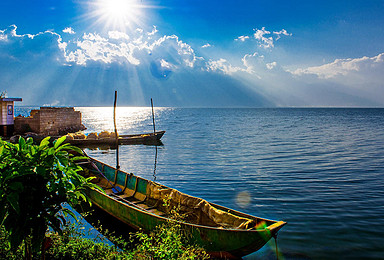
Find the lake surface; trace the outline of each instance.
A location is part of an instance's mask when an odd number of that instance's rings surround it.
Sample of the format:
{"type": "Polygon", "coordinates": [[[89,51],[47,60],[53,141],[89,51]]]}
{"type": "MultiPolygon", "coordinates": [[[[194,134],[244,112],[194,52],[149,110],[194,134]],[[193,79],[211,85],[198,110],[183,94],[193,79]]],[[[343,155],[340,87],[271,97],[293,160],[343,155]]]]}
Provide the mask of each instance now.
{"type": "MultiPolygon", "coordinates": [[[[156,130],[166,130],[162,146],[128,145],[120,147],[120,163],[122,170],[153,180],[206,200],[261,217],[289,222],[278,234],[279,250],[285,259],[384,259],[384,109],[278,108],[274,109],[217,109],[155,108],[156,130]]],[[[150,108],[120,108],[116,109],[119,134],[153,132],[151,112],[150,108]]],[[[113,131],[113,108],[78,107],[83,117],[83,124],[88,128],[85,132],[113,131]]],[[[86,149],[88,155],[115,166],[115,150],[92,150],[86,149]]],[[[274,239],[255,254],[249,255],[245,259],[276,258],[274,239]]],[[[27,108],[18,107],[15,114],[24,113],[27,108]]]]}

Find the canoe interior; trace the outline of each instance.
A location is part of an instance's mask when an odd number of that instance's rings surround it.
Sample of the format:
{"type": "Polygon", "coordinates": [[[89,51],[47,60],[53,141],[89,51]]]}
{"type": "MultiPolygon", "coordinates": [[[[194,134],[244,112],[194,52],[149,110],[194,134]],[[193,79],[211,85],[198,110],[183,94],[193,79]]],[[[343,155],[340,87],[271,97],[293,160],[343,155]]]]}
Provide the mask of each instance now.
{"type": "Polygon", "coordinates": [[[121,171],[117,171],[113,168],[95,160],[94,164],[112,183],[117,185],[123,192],[119,194],[114,194],[111,184],[94,169],[88,167],[88,176],[96,176],[94,182],[105,190],[106,194],[127,204],[139,208],[143,209],[153,214],[164,217],[171,217],[170,213],[171,209],[177,209],[178,213],[187,217],[183,221],[193,224],[217,228],[238,229],[244,229],[248,230],[255,229],[262,229],[277,222],[256,217],[210,203],[202,199],[185,194],[178,191],[131,174],[127,174],[121,171]],[[169,202],[166,205],[165,201],[169,202]]]}
{"type": "Polygon", "coordinates": [[[177,209],[179,215],[185,216],[181,221],[192,233],[192,242],[204,247],[207,251],[218,252],[227,252],[239,256],[243,256],[259,249],[286,223],[257,217],[236,211],[225,207],[210,203],[205,200],[182,193],[176,190],[128,173],[121,171],[94,159],[90,159],[81,163],[84,170],[83,174],[87,177],[91,176],[96,177],[93,181],[104,190],[106,194],[94,191],[89,191],[92,202],[110,214],[129,225],[139,229],[149,230],[173,217],[171,209],[177,209]],[[119,187],[122,192],[116,194],[112,185],[119,187]],[[101,175],[100,170],[106,178],[101,175]]]}

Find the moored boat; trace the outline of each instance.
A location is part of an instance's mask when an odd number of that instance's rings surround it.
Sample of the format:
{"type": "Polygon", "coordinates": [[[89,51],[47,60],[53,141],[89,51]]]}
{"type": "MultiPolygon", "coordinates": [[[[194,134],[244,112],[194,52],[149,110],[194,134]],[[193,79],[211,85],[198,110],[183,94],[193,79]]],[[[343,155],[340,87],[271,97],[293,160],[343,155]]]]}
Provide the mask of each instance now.
{"type": "MultiPolygon", "coordinates": [[[[155,133],[134,134],[132,135],[119,135],[118,140],[119,145],[140,144],[161,145],[161,139],[165,132],[166,131],[158,131],[155,133]]],[[[104,145],[108,145],[112,146],[116,145],[116,138],[98,138],[96,139],[68,139],[64,141],[73,145],[85,147],[90,146],[104,145]]]]}
{"type": "MultiPolygon", "coordinates": [[[[149,145],[162,145],[161,139],[165,132],[166,131],[158,131],[154,133],[150,133],[127,135],[119,135],[118,141],[120,145],[142,144],[149,145]]],[[[84,134],[82,134],[83,138],[68,138],[63,142],[73,145],[83,147],[116,146],[116,139],[108,137],[106,138],[100,138],[90,139],[86,138],[84,134]]],[[[32,137],[35,143],[40,143],[43,139],[47,137],[46,135],[41,135],[33,133],[28,133],[24,136],[25,138],[32,137]]],[[[17,143],[19,139],[20,135],[16,135],[10,138],[10,142],[17,143]]],[[[51,136],[52,139],[56,139],[62,136],[51,136]]]]}
{"type": "Polygon", "coordinates": [[[92,158],[77,163],[84,169],[83,174],[88,177],[95,176],[94,182],[103,189],[105,193],[95,190],[87,190],[88,195],[93,204],[129,226],[147,231],[154,230],[156,226],[160,225],[169,221],[175,221],[180,223],[182,227],[190,233],[190,242],[201,246],[210,254],[214,256],[241,257],[256,251],[265,245],[286,223],[253,216],[209,202],[205,200],[185,194],[179,191],[157,183],[117,169],[92,158]],[[181,221],[172,219],[169,212],[172,207],[177,208],[181,214],[188,216],[181,221]]]}

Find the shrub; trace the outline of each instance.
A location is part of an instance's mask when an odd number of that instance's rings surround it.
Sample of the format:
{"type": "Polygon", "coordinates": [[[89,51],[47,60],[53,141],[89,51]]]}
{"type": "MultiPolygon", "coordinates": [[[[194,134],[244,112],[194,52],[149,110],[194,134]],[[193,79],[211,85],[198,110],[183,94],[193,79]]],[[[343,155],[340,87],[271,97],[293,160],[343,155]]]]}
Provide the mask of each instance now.
{"type": "Polygon", "coordinates": [[[34,145],[31,138],[25,139],[20,137],[18,144],[11,144],[0,139],[0,222],[7,233],[7,247],[10,246],[14,251],[24,241],[26,255],[31,255],[31,249],[35,252],[40,250],[48,227],[61,234],[61,225],[66,223],[63,216],[70,215],[75,216],[71,210],[62,207],[63,202],[67,202],[72,206],[78,204],[82,200],[87,201],[84,191],[86,187],[100,189],[90,182],[90,178],[86,179],[77,173],[82,169],[74,163],[75,157],[68,151],[75,151],[82,154],[81,149],[63,143],[65,137],[60,138],[51,144],[48,137],[41,141],[40,145],[34,145]]]}

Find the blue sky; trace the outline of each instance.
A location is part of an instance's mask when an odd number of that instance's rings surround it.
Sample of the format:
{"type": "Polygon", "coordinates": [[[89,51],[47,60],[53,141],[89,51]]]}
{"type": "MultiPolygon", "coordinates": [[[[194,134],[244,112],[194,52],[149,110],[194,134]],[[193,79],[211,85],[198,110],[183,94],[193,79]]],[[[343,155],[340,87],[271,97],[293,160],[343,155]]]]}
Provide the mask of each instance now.
{"type": "Polygon", "coordinates": [[[157,106],[214,107],[329,107],[384,107],[384,1],[275,1],[177,0],[159,1],[137,0],[47,0],[43,1],[1,0],[0,5],[0,89],[8,91],[8,96],[23,97],[23,105],[88,106],[112,105],[115,90],[119,90],[119,105],[136,106],[147,106],[152,96],[157,106]]]}

